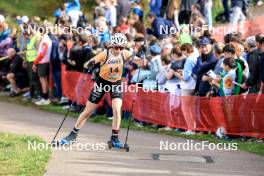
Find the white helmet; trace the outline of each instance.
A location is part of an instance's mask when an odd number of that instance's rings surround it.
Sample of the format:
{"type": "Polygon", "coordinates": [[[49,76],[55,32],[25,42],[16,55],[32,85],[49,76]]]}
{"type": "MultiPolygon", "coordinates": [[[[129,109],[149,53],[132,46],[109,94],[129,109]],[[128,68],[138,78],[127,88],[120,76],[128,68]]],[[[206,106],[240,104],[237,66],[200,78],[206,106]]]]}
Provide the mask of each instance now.
{"type": "Polygon", "coordinates": [[[121,33],[115,33],[115,34],[111,36],[111,45],[113,46],[117,46],[126,47],[127,45],[127,39],[125,35],[121,33]]]}

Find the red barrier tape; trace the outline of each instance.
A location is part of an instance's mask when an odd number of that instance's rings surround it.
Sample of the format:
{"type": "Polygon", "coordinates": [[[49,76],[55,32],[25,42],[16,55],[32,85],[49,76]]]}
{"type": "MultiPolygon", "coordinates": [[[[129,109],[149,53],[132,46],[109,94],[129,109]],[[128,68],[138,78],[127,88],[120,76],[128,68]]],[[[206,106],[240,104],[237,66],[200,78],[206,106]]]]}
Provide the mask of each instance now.
{"type": "MultiPolygon", "coordinates": [[[[133,104],[133,98],[136,98],[132,114],[138,120],[152,123],[176,128],[189,129],[200,131],[210,131],[215,132],[217,128],[222,126],[226,128],[227,134],[253,137],[260,138],[264,138],[264,95],[255,95],[222,97],[207,98],[197,97],[180,97],[168,94],[169,93],[153,92],[145,92],[140,88],[138,93],[125,92],[123,98],[123,104],[122,109],[131,112],[133,104]]],[[[74,100],[77,96],[77,102],[83,105],[85,105],[90,92],[92,89],[93,83],[89,76],[85,83],[82,85],[83,78],[87,75],[82,73],[70,71],[66,71],[64,65],[62,68],[62,84],[63,94],[72,100],[74,100]]],[[[110,102],[110,97],[106,94],[105,98],[110,102]]],[[[98,105],[101,106],[102,102],[98,105]]]]}

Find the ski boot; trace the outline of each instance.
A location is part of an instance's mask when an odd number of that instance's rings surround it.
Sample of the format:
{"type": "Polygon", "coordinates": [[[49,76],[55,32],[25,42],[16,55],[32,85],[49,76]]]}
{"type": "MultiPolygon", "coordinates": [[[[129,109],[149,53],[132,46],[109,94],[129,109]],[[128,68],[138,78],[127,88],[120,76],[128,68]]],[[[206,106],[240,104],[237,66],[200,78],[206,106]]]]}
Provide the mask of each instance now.
{"type": "Polygon", "coordinates": [[[58,142],[59,145],[69,145],[75,142],[76,142],[76,137],[77,139],[78,134],[72,131],[67,137],[63,138],[60,140],[58,142]]]}
{"type": "Polygon", "coordinates": [[[129,151],[129,146],[127,144],[123,144],[119,141],[118,136],[111,136],[110,142],[109,140],[108,143],[108,148],[110,149],[114,148],[112,149],[123,149],[127,151],[128,153],[129,151]]]}

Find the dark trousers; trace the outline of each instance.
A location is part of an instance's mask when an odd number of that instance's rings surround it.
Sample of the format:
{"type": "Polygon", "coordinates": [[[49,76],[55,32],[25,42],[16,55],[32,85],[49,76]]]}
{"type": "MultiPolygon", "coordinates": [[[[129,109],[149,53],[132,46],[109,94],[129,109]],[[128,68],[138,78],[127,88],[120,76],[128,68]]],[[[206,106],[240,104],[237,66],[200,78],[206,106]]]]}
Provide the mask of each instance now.
{"type": "Polygon", "coordinates": [[[191,15],[191,11],[180,11],[178,19],[180,25],[183,24],[189,24],[190,22],[191,15]]]}
{"type": "Polygon", "coordinates": [[[61,98],[62,94],[61,79],[61,71],[57,69],[53,69],[53,66],[52,68],[52,73],[55,89],[55,97],[57,97],[61,98]]]}
{"type": "Polygon", "coordinates": [[[32,69],[33,62],[27,62],[27,66],[26,68],[29,80],[30,92],[31,97],[36,96],[40,96],[41,94],[41,89],[39,79],[36,72],[35,74],[32,69]]]}
{"type": "Polygon", "coordinates": [[[228,5],[229,1],[230,0],[222,0],[223,8],[224,6],[224,11],[225,19],[228,21],[230,21],[230,14],[229,3],[228,5]]]}

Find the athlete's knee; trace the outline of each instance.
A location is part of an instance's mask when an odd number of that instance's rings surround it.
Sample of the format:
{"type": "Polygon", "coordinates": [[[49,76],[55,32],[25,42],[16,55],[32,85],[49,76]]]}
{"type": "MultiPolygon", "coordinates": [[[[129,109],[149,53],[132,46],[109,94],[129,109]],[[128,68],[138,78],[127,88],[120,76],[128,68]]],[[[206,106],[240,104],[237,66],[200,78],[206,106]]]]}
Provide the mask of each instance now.
{"type": "Polygon", "coordinates": [[[121,114],[121,107],[117,106],[113,106],[112,108],[113,114],[121,114]]]}

